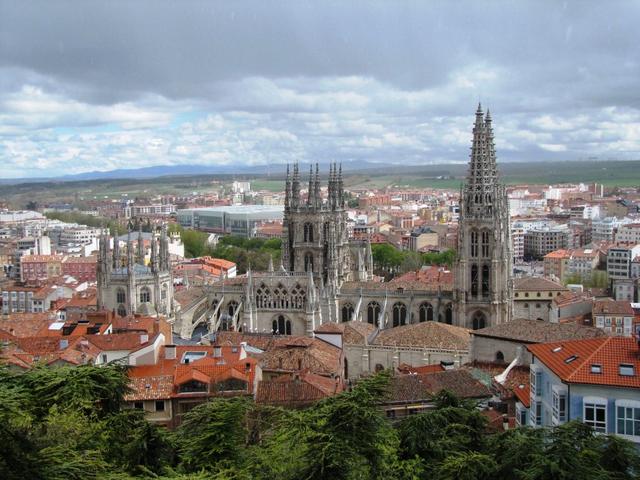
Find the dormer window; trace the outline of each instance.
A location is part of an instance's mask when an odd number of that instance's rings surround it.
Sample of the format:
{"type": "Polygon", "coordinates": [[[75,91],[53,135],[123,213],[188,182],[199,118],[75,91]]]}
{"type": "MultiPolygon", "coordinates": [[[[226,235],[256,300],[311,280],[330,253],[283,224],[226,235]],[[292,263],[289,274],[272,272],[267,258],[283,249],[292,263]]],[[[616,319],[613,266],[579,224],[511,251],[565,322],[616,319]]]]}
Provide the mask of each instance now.
{"type": "Polygon", "coordinates": [[[619,367],[619,374],[623,376],[633,376],[635,375],[634,366],[633,364],[620,364],[619,367]]]}
{"type": "Polygon", "coordinates": [[[601,374],[602,372],[602,365],[598,364],[592,364],[591,367],[591,373],[596,374],[601,374]]]}

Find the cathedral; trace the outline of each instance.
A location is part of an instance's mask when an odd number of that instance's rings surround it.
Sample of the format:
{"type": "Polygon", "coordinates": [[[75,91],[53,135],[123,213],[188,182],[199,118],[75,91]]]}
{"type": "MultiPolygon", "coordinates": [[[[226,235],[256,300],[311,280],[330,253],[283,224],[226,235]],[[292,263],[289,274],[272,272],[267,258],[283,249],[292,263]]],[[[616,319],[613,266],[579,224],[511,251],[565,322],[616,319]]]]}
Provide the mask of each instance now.
{"type": "MultiPolygon", "coordinates": [[[[438,321],[472,329],[476,329],[509,321],[512,315],[512,254],[508,202],[505,186],[500,181],[497,167],[491,116],[478,106],[475,119],[468,174],[460,193],[460,214],[458,240],[458,255],[451,283],[397,282],[373,281],[373,262],[370,243],[349,240],[346,227],[345,199],[341,167],[330,165],[326,199],[322,197],[318,165],[309,172],[307,194],[303,196],[298,164],[287,170],[283,227],[282,261],[277,269],[272,264],[266,272],[248,272],[246,276],[221,281],[211,286],[209,325],[210,332],[225,329],[293,335],[311,335],[320,324],[330,322],[353,321],[369,322],[381,329],[425,321],[438,321]]],[[[187,337],[194,326],[177,325],[176,332],[187,337]]]]}
{"type": "Polygon", "coordinates": [[[150,240],[150,255],[148,265],[145,261],[145,247],[142,232],[138,232],[137,242],[132,241],[132,235],[129,231],[124,254],[120,249],[120,242],[116,236],[113,240],[113,249],[109,249],[110,239],[106,234],[101,237],[98,255],[97,274],[98,309],[110,310],[121,316],[137,314],[152,315],[160,314],[173,321],[175,313],[173,294],[173,284],[169,254],[168,237],[165,225],[159,235],[153,233],[150,240]]]}

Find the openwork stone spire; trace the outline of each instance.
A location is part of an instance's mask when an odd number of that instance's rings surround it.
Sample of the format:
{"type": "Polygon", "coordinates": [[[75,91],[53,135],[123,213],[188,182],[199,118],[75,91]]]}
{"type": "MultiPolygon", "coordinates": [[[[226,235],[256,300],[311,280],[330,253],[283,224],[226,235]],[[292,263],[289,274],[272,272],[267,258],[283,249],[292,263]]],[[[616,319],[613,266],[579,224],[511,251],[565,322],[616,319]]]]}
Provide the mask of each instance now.
{"type": "Polygon", "coordinates": [[[494,188],[499,181],[490,112],[485,116],[479,103],[476,113],[468,174],[464,189],[464,196],[468,214],[486,214],[491,208],[495,201],[494,194],[494,188]]]}

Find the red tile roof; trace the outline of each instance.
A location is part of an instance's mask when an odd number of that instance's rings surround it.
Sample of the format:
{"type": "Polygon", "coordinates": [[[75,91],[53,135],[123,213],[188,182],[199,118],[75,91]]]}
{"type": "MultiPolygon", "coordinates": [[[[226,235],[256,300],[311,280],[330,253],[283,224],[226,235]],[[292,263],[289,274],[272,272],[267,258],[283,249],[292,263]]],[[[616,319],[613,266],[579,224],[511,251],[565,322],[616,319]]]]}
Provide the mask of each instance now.
{"type": "Polygon", "coordinates": [[[565,382],[572,383],[592,384],[634,388],[640,388],[640,349],[635,339],[624,337],[602,337],[598,338],[548,343],[527,346],[528,350],[534,355],[536,360],[544,364],[565,382]],[[631,364],[634,368],[634,375],[626,376],[620,374],[620,364],[631,364]],[[592,373],[592,365],[601,365],[601,373],[592,373]]]}
{"type": "Polygon", "coordinates": [[[525,383],[517,386],[512,390],[515,396],[519,402],[523,404],[526,408],[530,408],[530,387],[529,383],[525,383]]]}

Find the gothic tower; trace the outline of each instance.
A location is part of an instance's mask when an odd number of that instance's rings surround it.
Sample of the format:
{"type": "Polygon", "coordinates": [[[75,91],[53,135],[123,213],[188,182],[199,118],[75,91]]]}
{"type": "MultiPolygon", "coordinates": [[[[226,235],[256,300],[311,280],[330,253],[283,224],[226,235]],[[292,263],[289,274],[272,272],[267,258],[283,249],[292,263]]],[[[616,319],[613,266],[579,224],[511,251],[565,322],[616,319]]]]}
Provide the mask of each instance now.
{"type": "Polygon", "coordinates": [[[300,174],[298,165],[294,163],[292,176],[288,167],[285,190],[285,208],[283,226],[283,264],[286,270],[292,272],[311,272],[318,285],[324,285],[328,288],[338,288],[351,272],[351,258],[346,221],[345,200],[341,169],[334,163],[330,168],[326,201],[322,199],[318,164],[310,168],[307,199],[302,198],[300,188],[300,174]]]}
{"type": "Polygon", "coordinates": [[[460,194],[460,214],[458,236],[458,261],[457,265],[455,295],[458,301],[457,324],[464,327],[476,329],[507,322],[511,319],[512,309],[512,251],[508,201],[505,186],[500,181],[497,168],[491,117],[489,111],[484,115],[479,104],[474,126],[468,174],[460,194]]]}

